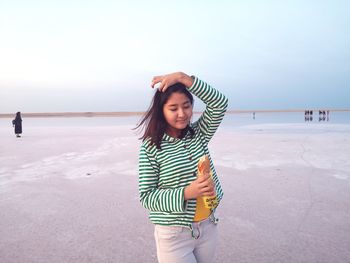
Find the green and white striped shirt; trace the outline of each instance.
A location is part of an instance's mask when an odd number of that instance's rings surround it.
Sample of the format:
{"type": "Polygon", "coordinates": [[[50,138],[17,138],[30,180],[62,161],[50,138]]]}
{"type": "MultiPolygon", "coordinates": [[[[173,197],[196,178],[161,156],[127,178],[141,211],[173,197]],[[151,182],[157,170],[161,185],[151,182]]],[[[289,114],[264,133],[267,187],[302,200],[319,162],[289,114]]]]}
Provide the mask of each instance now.
{"type": "Polygon", "coordinates": [[[196,209],[196,199],[184,200],[184,188],[197,178],[197,165],[200,157],[207,153],[211,163],[218,201],[222,200],[223,192],[221,186],[208,150],[208,144],[221,122],[227,109],[228,101],[226,97],[206,83],[195,77],[192,87],[187,87],[189,91],[203,101],[206,105],[206,109],[198,120],[190,125],[195,132],[192,138],[189,132],[182,138],[174,138],[164,134],[161,144],[161,149],[157,149],[156,145],[151,144],[150,138],[145,139],[142,143],[139,156],[139,191],[141,204],[150,211],[150,220],[155,224],[185,226],[191,227],[196,209]]]}

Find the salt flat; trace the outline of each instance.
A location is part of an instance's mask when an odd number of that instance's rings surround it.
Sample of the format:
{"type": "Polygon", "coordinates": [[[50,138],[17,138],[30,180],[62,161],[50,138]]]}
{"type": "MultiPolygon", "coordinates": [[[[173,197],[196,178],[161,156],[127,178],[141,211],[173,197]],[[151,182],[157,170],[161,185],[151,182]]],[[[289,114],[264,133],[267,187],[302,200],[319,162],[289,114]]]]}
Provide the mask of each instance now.
{"type": "MultiPolygon", "coordinates": [[[[129,125],[81,127],[25,127],[23,137],[16,139],[11,128],[0,127],[0,262],[54,262],[157,262],[152,226],[147,217],[147,212],[138,202],[138,179],[137,168],[139,141],[129,125]]],[[[220,219],[219,225],[221,237],[215,262],[350,262],[350,125],[338,124],[306,125],[308,124],[270,124],[250,125],[233,128],[220,128],[210,145],[212,156],[225,193],[224,198],[217,212],[220,219]]]]}

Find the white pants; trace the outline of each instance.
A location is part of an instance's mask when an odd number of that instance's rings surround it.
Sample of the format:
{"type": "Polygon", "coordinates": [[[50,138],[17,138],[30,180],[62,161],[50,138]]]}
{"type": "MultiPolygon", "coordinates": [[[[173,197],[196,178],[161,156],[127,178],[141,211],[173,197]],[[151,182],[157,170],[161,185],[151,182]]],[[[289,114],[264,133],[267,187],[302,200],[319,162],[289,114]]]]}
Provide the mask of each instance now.
{"type": "Polygon", "coordinates": [[[213,263],[215,252],[218,240],[218,234],[217,225],[209,219],[207,219],[200,222],[193,223],[193,234],[197,239],[193,238],[191,230],[187,227],[175,226],[169,226],[155,225],[155,237],[157,249],[157,255],[159,263],[213,263]]]}

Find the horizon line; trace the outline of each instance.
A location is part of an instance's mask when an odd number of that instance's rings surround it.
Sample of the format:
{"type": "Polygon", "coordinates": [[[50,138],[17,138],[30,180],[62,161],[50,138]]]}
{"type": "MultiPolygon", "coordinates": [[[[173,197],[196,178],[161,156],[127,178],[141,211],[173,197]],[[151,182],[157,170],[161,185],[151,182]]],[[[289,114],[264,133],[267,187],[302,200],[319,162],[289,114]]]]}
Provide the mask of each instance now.
{"type": "MultiPolygon", "coordinates": [[[[117,117],[136,116],[143,115],[147,111],[116,111],[112,112],[26,112],[21,112],[22,117],[33,117],[117,117]]],[[[264,109],[238,110],[240,109],[234,110],[228,110],[225,112],[229,114],[252,113],[267,113],[288,112],[305,112],[306,110],[310,111],[311,110],[315,112],[327,110],[335,112],[343,111],[347,112],[348,110],[350,113],[350,109],[319,108],[315,109],[274,109],[276,110],[268,109],[264,109]]],[[[16,113],[0,113],[0,118],[12,118],[16,113]]],[[[203,111],[194,111],[193,114],[201,114],[203,111]]]]}

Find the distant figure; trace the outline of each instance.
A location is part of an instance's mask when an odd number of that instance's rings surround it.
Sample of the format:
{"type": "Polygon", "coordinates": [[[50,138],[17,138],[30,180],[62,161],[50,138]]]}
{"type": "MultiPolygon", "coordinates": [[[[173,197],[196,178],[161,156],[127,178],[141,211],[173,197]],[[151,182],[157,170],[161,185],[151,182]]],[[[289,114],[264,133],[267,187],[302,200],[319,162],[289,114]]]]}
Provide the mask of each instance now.
{"type": "Polygon", "coordinates": [[[312,121],[313,119],[313,115],[312,117],[313,111],[311,110],[305,110],[304,117],[305,121],[312,121]]]}
{"type": "Polygon", "coordinates": [[[323,111],[319,110],[319,121],[325,121],[326,119],[326,113],[323,109],[323,111]]]}
{"type": "Polygon", "coordinates": [[[253,118],[255,121],[255,112],[253,112],[253,118]]]}
{"type": "Polygon", "coordinates": [[[330,111],[328,110],[327,110],[327,123],[329,120],[330,111]]]}
{"type": "Polygon", "coordinates": [[[21,114],[22,113],[18,112],[17,111],[16,116],[14,120],[12,120],[12,124],[15,128],[14,132],[15,130],[16,137],[21,137],[20,134],[22,134],[22,123],[21,114]]]}

